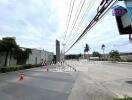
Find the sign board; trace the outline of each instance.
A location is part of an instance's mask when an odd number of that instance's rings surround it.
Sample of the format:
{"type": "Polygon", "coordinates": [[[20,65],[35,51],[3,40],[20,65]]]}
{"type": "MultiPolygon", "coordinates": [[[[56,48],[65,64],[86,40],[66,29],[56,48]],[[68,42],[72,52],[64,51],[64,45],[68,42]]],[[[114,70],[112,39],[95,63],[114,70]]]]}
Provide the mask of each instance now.
{"type": "Polygon", "coordinates": [[[128,15],[128,13],[126,13],[122,16],[116,16],[116,19],[118,28],[120,35],[124,35],[131,34],[132,31],[130,19],[128,15]]]}
{"type": "Polygon", "coordinates": [[[118,5],[114,7],[113,8],[112,12],[113,16],[123,16],[127,11],[125,10],[127,9],[121,6],[118,5]]]}
{"type": "Polygon", "coordinates": [[[114,7],[113,8],[112,14],[115,16],[117,23],[118,28],[121,36],[122,35],[132,34],[132,0],[124,0],[124,2],[126,6],[126,8],[123,7],[118,5],[114,7]]]}

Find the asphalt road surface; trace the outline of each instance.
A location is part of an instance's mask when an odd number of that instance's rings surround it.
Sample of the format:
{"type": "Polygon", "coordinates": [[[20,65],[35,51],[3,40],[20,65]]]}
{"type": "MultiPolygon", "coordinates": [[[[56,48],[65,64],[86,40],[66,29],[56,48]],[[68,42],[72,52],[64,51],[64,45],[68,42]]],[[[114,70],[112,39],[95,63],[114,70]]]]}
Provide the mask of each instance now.
{"type": "Polygon", "coordinates": [[[46,72],[46,69],[42,68],[36,68],[22,71],[18,72],[13,72],[5,74],[1,74],[0,77],[0,100],[67,100],[73,86],[77,75],[77,73],[71,70],[64,70],[64,68],[60,68],[62,67],[60,65],[58,69],[58,66],[54,65],[54,67],[50,67],[49,65],[49,72],[46,72]],[[23,81],[19,81],[19,73],[23,71],[25,76],[23,81]]]}
{"type": "Polygon", "coordinates": [[[132,96],[132,64],[126,63],[115,63],[91,61],[82,60],[80,61],[67,61],[68,66],[58,65],[56,65],[48,66],[49,71],[47,73],[45,68],[43,67],[31,69],[26,70],[17,72],[13,72],[5,74],[0,74],[0,100],[113,100],[114,97],[132,96]],[[19,81],[19,76],[20,72],[24,72],[25,77],[23,81],[19,81]]]}

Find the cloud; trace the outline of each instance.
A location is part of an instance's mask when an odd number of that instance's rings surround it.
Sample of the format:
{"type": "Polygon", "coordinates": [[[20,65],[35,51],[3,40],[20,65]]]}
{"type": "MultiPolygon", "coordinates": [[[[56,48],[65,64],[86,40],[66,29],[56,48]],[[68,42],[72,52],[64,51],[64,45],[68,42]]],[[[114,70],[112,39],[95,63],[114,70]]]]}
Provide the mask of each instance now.
{"type": "Polygon", "coordinates": [[[37,48],[42,47],[40,48],[45,48],[48,50],[52,51],[53,49],[54,48],[50,45],[48,44],[53,44],[54,41],[55,43],[55,38],[54,40],[50,40],[54,38],[48,38],[52,36],[52,34],[57,33],[58,23],[58,16],[50,4],[51,4],[51,1],[49,0],[21,0],[23,1],[15,0],[10,1],[6,0],[2,0],[4,1],[0,1],[0,14],[1,12],[0,21],[0,36],[1,38],[7,36],[15,36],[17,41],[19,45],[27,47],[37,48]],[[51,42],[53,43],[50,43],[51,42]]]}
{"type": "MultiPolygon", "coordinates": [[[[19,45],[24,47],[39,48],[44,49],[55,52],[55,41],[56,39],[60,40],[61,44],[64,39],[64,35],[66,24],[68,13],[69,8],[70,0],[0,0],[0,38],[8,36],[12,36],[16,37],[16,39],[19,45]]],[[[97,50],[101,52],[100,45],[104,43],[104,44],[108,45],[106,51],[110,51],[113,46],[116,42],[117,41],[121,43],[124,43],[129,38],[126,36],[121,36],[119,35],[115,20],[110,11],[92,30],[88,32],[86,36],[81,39],[83,40],[80,41],[71,49],[69,53],[78,53],[83,52],[83,48],[87,42],[89,44],[91,48],[91,52],[95,50],[97,50]]],[[[101,0],[96,0],[94,4],[95,5],[92,5],[82,25],[80,28],[79,32],[75,33],[75,35],[71,35],[74,33],[72,32],[68,32],[67,36],[67,40],[71,40],[76,37],[76,34],[80,34],[80,31],[86,27],[92,18],[93,18],[97,11],[96,10],[101,0]]],[[[76,0],[71,20],[69,28],[71,28],[72,23],[75,17],[75,14],[77,10],[77,6],[78,8],[81,0],[76,0]]],[[[94,0],[87,0],[82,11],[78,21],[77,24],[79,23],[81,17],[88,5],[92,2],[94,2],[94,0]]],[[[117,49],[121,51],[123,51],[122,47],[119,47],[115,49],[117,49]]],[[[125,46],[129,51],[131,47],[127,46],[125,46]]]]}

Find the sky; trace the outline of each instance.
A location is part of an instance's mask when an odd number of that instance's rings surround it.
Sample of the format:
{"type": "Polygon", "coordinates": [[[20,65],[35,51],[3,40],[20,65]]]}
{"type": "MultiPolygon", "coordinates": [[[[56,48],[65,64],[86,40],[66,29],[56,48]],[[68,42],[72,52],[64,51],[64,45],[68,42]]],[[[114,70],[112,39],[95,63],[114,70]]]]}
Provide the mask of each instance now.
{"type": "MultiPolygon", "coordinates": [[[[62,43],[65,42],[67,43],[65,50],[67,50],[74,41],[71,41],[76,38],[77,34],[80,34],[82,31],[90,21],[95,15],[97,11],[97,8],[101,1],[102,0],[86,0],[82,10],[79,17],[73,30],[71,30],[75,17],[76,13],[81,5],[83,0],[75,0],[75,3],[68,29],[67,34],[65,34],[67,20],[70,2],[70,0],[0,0],[0,39],[2,39],[2,37],[16,37],[16,40],[18,44],[22,47],[34,48],[47,50],[55,53],[55,41],[56,39],[60,40],[60,44],[62,49],[62,43]],[[87,13],[81,26],[78,26],[80,22],[82,17],[85,13],[85,9],[87,13]],[[87,11],[86,9],[87,7],[88,9],[87,11]],[[78,29],[78,31],[75,30],[78,29]]],[[[112,8],[101,20],[101,21],[90,30],[68,53],[83,53],[85,44],[89,44],[90,48],[90,53],[94,52],[92,51],[97,51],[102,53],[101,47],[102,43],[106,45],[105,52],[107,53],[111,51],[112,50],[118,50],[121,52],[131,52],[132,48],[132,44],[128,42],[128,36],[124,35],[119,35],[114,15],[113,17],[112,14],[112,8]]],[[[118,4],[122,5],[122,2],[118,3],[118,4]]]]}

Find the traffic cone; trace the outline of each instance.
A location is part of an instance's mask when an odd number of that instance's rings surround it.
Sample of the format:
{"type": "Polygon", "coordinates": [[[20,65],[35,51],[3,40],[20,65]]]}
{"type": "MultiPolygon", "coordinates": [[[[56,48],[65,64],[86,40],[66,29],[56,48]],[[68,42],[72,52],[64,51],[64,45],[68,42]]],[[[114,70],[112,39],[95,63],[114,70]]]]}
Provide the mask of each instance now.
{"type": "Polygon", "coordinates": [[[25,80],[24,79],[24,73],[20,73],[19,77],[19,81],[25,80]]]}

